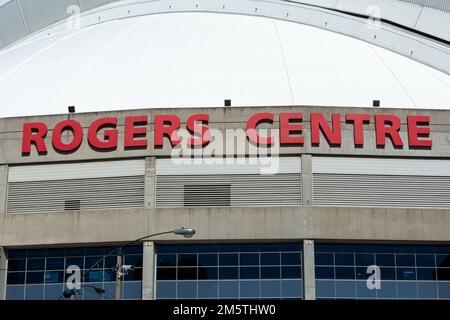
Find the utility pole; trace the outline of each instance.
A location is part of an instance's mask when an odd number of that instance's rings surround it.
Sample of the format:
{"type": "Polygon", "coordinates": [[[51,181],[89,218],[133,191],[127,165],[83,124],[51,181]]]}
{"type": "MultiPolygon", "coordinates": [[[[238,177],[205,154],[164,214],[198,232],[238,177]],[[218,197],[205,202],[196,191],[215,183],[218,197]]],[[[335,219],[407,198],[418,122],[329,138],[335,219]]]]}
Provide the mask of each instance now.
{"type": "Polygon", "coordinates": [[[122,294],[122,279],[123,259],[122,252],[120,249],[117,254],[117,258],[116,275],[115,294],[115,300],[121,300],[122,294]]]}

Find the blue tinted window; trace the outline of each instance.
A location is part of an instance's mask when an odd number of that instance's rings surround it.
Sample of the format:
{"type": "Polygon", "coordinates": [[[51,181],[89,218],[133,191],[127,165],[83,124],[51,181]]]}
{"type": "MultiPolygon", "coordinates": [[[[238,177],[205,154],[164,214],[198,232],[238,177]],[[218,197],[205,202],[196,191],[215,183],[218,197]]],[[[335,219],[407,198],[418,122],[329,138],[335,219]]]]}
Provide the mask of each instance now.
{"type": "Polygon", "coordinates": [[[130,300],[137,300],[141,299],[142,293],[142,286],[141,282],[125,282],[124,285],[123,295],[123,299],[130,300]]]}
{"type": "Polygon", "coordinates": [[[316,279],[333,279],[335,278],[334,271],[334,267],[316,267],[315,269],[315,273],[316,279]]]}
{"type": "Polygon", "coordinates": [[[259,254],[255,253],[247,253],[243,254],[240,254],[240,265],[244,266],[247,265],[259,265],[259,254]]]}
{"type": "Polygon", "coordinates": [[[336,279],[355,279],[355,268],[353,267],[336,267],[335,273],[336,279]]]}
{"type": "Polygon", "coordinates": [[[45,273],[45,283],[63,283],[64,279],[64,272],[62,271],[48,271],[46,272],[45,273]]]}
{"type": "Polygon", "coordinates": [[[239,296],[239,282],[237,281],[220,281],[219,284],[219,298],[226,299],[237,299],[239,296]]]}
{"type": "Polygon", "coordinates": [[[178,268],[178,280],[196,280],[197,278],[197,268],[178,268]]]}
{"type": "Polygon", "coordinates": [[[27,257],[30,258],[42,258],[46,257],[46,250],[44,249],[32,249],[27,251],[27,257]]]}
{"type": "Polygon", "coordinates": [[[44,296],[44,286],[42,285],[32,285],[30,286],[26,286],[25,293],[25,299],[28,300],[43,300],[44,296]]]}
{"type": "Polygon", "coordinates": [[[450,268],[450,255],[442,255],[438,254],[440,255],[436,255],[436,260],[437,266],[443,268],[443,267],[450,268]]]}
{"type": "Polygon", "coordinates": [[[280,298],[281,296],[281,282],[279,281],[262,281],[261,284],[261,297],[266,298],[280,298]]]}
{"type": "Polygon", "coordinates": [[[396,269],[394,268],[382,267],[381,269],[380,267],[381,275],[381,280],[396,280],[396,269]]]}
{"type": "Polygon", "coordinates": [[[220,267],[219,270],[219,279],[238,279],[238,268],[236,267],[220,267]]]}
{"type": "Polygon", "coordinates": [[[342,298],[355,298],[356,296],[356,282],[354,281],[336,281],[335,285],[336,287],[336,296],[342,298]]]}
{"type": "Polygon", "coordinates": [[[198,279],[201,280],[214,280],[218,279],[218,268],[216,267],[199,267],[198,270],[198,279]]]}
{"type": "Polygon", "coordinates": [[[301,281],[291,280],[283,280],[282,283],[281,291],[282,297],[287,298],[301,298],[302,296],[302,290],[301,281]]]}
{"type": "Polygon", "coordinates": [[[367,266],[374,265],[375,263],[374,255],[372,254],[356,254],[355,257],[356,265],[361,266],[367,266]]]}
{"type": "Polygon", "coordinates": [[[259,279],[260,277],[260,268],[258,267],[242,267],[238,270],[240,270],[240,279],[259,279]]]}
{"type": "Polygon", "coordinates": [[[176,282],[157,282],[156,287],[156,295],[157,299],[174,299],[177,297],[177,293],[176,286],[177,288],[176,282]]]}
{"type": "Polygon", "coordinates": [[[8,260],[8,270],[11,271],[25,271],[26,264],[26,260],[24,259],[12,259],[8,260]]]}
{"type": "Polygon", "coordinates": [[[217,299],[218,297],[218,282],[216,281],[199,281],[198,284],[198,298],[203,299],[217,299]]]}
{"type": "Polygon", "coordinates": [[[142,266],[142,256],[136,255],[125,255],[124,258],[124,264],[133,266],[136,268],[141,268],[142,266]]]}
{"type": "Polygon", "coordinates": [[[437,278],[436,269],[434,268],[417,268],[417,280],[436,280],[437,278]]]}
{"type": "Polygon", "coordinates": [[[8,272],[7,279],[7,284],[15,285],[18,284],[24,284],[25,282],[25,272],[8,272]]]}
{"type": "Polygon", "coordinates": [[[178,282],[178,297],[181,299],[195,299],[197,296],[197,282],[195,281],[181,281],[183,282],[178,282]]]}
{"type": "Polygon", "coordinates": [[[85,258],[85,265],[86,269],[103,269],[104,267],[104,261],[102,256],[92,256],[94,257],[89,257],[85,258]]]}
{"type": "Polygon", "coordinates": [[[70,266],[77,266],[81,269],[85,268],[84,267],[84,258],[80,257],[75,257],[77,258],[72,257],[70,258],[66,258],[66,268],[68,268],[70,266]]]}
{"type": "Polygon", "coordinates": [[[219,264],[222,266],[234,266],[238,265],[238,255],[236,254],[220,254],[219,257],[219,264]]]}
{"type": "Polygon", "coordinates": [[[44,272],[27,272],[26,277],[26,284],[40,284],[44,283],[44,272]]]}
{"type": "Polygon", "coordinates": [[[315,256],[315,264],[318,265],[333,265],[334,263],[334,255],[331,253],[316,253],[315,256]]]}
{"type": "Polygon", "coordinates": [[[395,266],[395,255],[393,254],[377,254],[376,257],[376,264],[379,266],[395,266]]]}
{"type": "Polygon", "coordinates": [[[261,258],[260,256],[261,261],[261,265],[280,265],[280,253],[261,253],[261,258]]]}
{"type": "Polygon", "coordinates": [[[216,254],[199,254],[198,257],[198,262],[199,266],[217,266],[218,264],[218,255],[216,254]]]}
{"type": "Polygon", "coordinates": [[[261,278],[264,279],[275,279],[280,278],[280,268],[278,267],[261,267],[261,278]]]}
{"type": "Polygon", "coordinates": [[[416,276],[415,269],[411,268],[398,268],[397,271],[397,279],[400,280],[416,280],[416,276]]]}
{"type": "Polygon", "coordinates": [[[240,297],[243,298],[252,298],[256,299],[260,297],[260,281],[241,281],[240,284],[240,297]]]}
{"type": "Polygon", "coordinates": [[[416,265],[419,267],[435,267],[435,256],[433,255],[416,255],[416,265]]]}
{"type": "Polygon", "coordinates": [[[28,259],[27,262],[27,270],[45,270],[45,259],[28,259]]]}
{"type": "Polygon", "coordinates": [[[415,266],[415,257],[414,255],[398,254],[396,256],[396,265],[399,266],[415,266]]]}
{"type": "Polygon", "coordinates": [[[282,253],[281,256],[281,264],[286,265],[301,265],[301,257],[299,253],[282,253]]]}
{"type": "Polygon", "coordinates": [[[176,263],[177,255],[173,254],[158,254],[157,259],[157,266],[176,266],[176,263]]]}
{"type": "Polygon", "coordinates": [[[47,258],[46,267],[45,269],[48,270],[64,270],[64,264],[65,266],[64,259],[65,258],[47,258]]]}
{"type": "Polygon", "coordinates": [[[354,258],[354,254],[344,253],[336,253],[335,256],[335,264],[338,265],[342,265],[351,266],[355,265],[354,258]]]}
{"type": "Polygon", "coordinates": [[[197,264],[197,255],[195,254],[179,254],[178,257],[178,266],[196,266],[197,264]]]}
{"type": "Polygon", "coordinates": [[[301,277],[301,267],[299,266],[289,266],[285,267],[282,267],[282,278],[285,279],[300,279],[301,277]]]}
{"type": "Polygon", "coordinates": [[[450,281],[450,268],[437,268],[437,277],[439,281],[450,281]]]}

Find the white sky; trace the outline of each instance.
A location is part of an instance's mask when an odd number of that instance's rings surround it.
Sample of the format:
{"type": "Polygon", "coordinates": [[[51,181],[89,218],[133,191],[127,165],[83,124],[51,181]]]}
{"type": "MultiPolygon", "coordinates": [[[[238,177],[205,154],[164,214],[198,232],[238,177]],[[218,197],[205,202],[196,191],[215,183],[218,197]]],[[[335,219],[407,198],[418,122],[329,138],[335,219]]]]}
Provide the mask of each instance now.
{"type": "Polygon", "coordinates": [[[225,98],[233,99],[233,106],[302,105],[371,106],[372,99],[380,99],[384,107],[450,108],[450,76],[391,52],[345,36],[303,25],[257,17],[196,13],[178,13],[132,18],[105,23],[79,31],[29,43],[0,53],[0,117],[42,114],[65,113],[68,105],[75,105],[78,112],[155,107],[190,106],[222,106],[225,98]]]}

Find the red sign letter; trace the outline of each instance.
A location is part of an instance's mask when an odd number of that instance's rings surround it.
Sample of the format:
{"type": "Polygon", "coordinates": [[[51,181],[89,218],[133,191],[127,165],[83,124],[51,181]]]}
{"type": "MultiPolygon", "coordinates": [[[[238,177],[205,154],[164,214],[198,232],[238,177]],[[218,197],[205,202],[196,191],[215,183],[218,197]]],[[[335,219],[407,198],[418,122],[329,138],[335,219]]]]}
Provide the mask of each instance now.
{"type": "Polygon", "coordinates": [[[31,153],[31,144],[34,143],[39,154],[46,154],[47,150],[44,139],[45,139],[48,130],[46,125],[43,123],[38,122],[34,123],[24,123],[23,128],[22,152],[22,154],[27,154],[27,155],[31,153]]]}
{"type": "Polygon", "coordinates": [[[83,136],[83,129],[81,125],[77,121],[73,120],[65,120],[58,123],[53,130],[52,135],[52,142],[54,147],[57,151],[64,152],[72,152],[79,148],[82,142],[83,136]],[[71,142],[66,144],[62,141],[62,135],[65,130],[69,130],[73,133],[73,137],[71,142]]]}
{"type": "Polygon", "coordinates": [[[187,128],[195,138],[189,137],[188,141],[188,145],[192,147],[199,146],[204,146],[210,142],[211,138],[210,133],[207,127],[199,124],[197,122],[203,123],[207,125],[209,121],[209,115],[205,114],[197,114],[190,117],[187,121],[187,128]]]}
{"type": "Polygon", "coordinates": [[[124,142],[124,146],[126,149],[131,148],[147,148],[148,143],[146,138],[148,117],[146,116],[135,116],[131,117],[126,117],[125,122],[124,142]],[[140,136],[143,139],[135,139],[140,136]],[[135,127],[139,125],[142,127],[135,127]]]}
{"type": "Polygon", "coordinates": [[[280,144],[304,144],[304,136],[297,136],[295,137],[291,136],[291,133],[296,133],[301,134],[303,129],[302,123],[291,123],[291,120],[295,120],[301,122],[303,118],[303,113],[280,113],[280,144]]]}
{"type": "Polygon", "coordinates": [[[264,121],[268,122],[272,124],[273,124],[273,114],[271,113],[260,113],[253,116],[248,120],[247,127],[247,135],[250,141],[255,143],[259,145],[264,145],[269,146],[273,144],[273,138],[271,137],[263,137],[259,136],[255,128],[259,125],[258,124],[264,121]]]}
{"type": "Polygon", "coordinates": [[[401,123],[400,119],[396,116],[392,115],[375,115],[376,138],[376,142],[377,146],[385,147],[386,143],[386,136],[389,136],[394,146],[394,147],[403,148],[403,142],[399,133],[401,127],[401,123]]]}
{"type": "Polygon", "coordinates": [[[354,131],[354,142],[355,146],[361,146],[361,148],[364,144],[364,127],[363,129],[364,124],[369,124],[370,122],[370,115],[366,114],[347,114],[346,117],[346,121],[349,122],[353,123],[354,131]]]}
{"type": "Polygon", "coordinates": [[[311,113],[311,141],[312,145],[320,145],[320,132],[321,130],[330,145],[341,145],[341,127],[340,118],[341,120],[340,114],[332,114],[332,125],[333,129],[331,130],[323,114],[319,113],[311,113]]]}
{"type": "Polygon", "coordinates": [[[103,150],[113,149],[117,148],[118,134],[116,129],[117,123],[117,118],[103,118],[95,121],[91,124],[88,130],[88,141],[91,146],[96,149],[103,150]],[[102,142],[98,137],[98,132],[106,127],[111,127],[114,129],[105,130],[103,135],[104,139],[102,142]]]}
{"type": "Polygon", "coordinates": [[[155,118],[154,136],[155,134],[154,142],[154,146],[157,147],[162,148],[164,143],[164,136],[168,136],[172,146],[177,146],[180,142],[179,136],[177,131],[180,127],[180,120],[177,116],[173,115],[156,115],[155,118]],[[168,126],[165,125],[168,124],[168,126]]]}
{"type": "Polygon", "coordinates": [[[408,127],[408,133],[409,147],[427,148],[432,147],[432,139],[424,140],[419,140],[420,137],[429,137],[430,133],[430,126],[429,128],[430,120],[430,116],[418,116],[412,115],[407,117],[408,127]],[[419,126],[427,126],[425,127],[417,127],[419,126]]]}

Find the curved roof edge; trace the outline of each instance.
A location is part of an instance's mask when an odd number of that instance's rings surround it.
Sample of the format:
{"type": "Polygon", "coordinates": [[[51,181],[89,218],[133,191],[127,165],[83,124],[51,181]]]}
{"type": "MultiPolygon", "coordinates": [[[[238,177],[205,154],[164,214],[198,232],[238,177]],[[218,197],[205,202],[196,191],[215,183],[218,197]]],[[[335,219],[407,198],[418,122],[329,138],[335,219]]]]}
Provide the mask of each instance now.
{"type": "Polygon", "coordinates": [[[450,75],[450,1],[448,5],[430,0],[362,0],[358,1],[336,0],[225,0],[221,1],[201,0],[69,0],[43,0],[37,5],[35,1],[23,0],[11,0],[0,6],[0,51],[16,45],[70,31],[74,27],[85,27],[113,20],[142,15],[183,12],[201,12],[239,14],[272,18],[309,25],[356,38],[392,51],[444,72],[450,75]]]}

